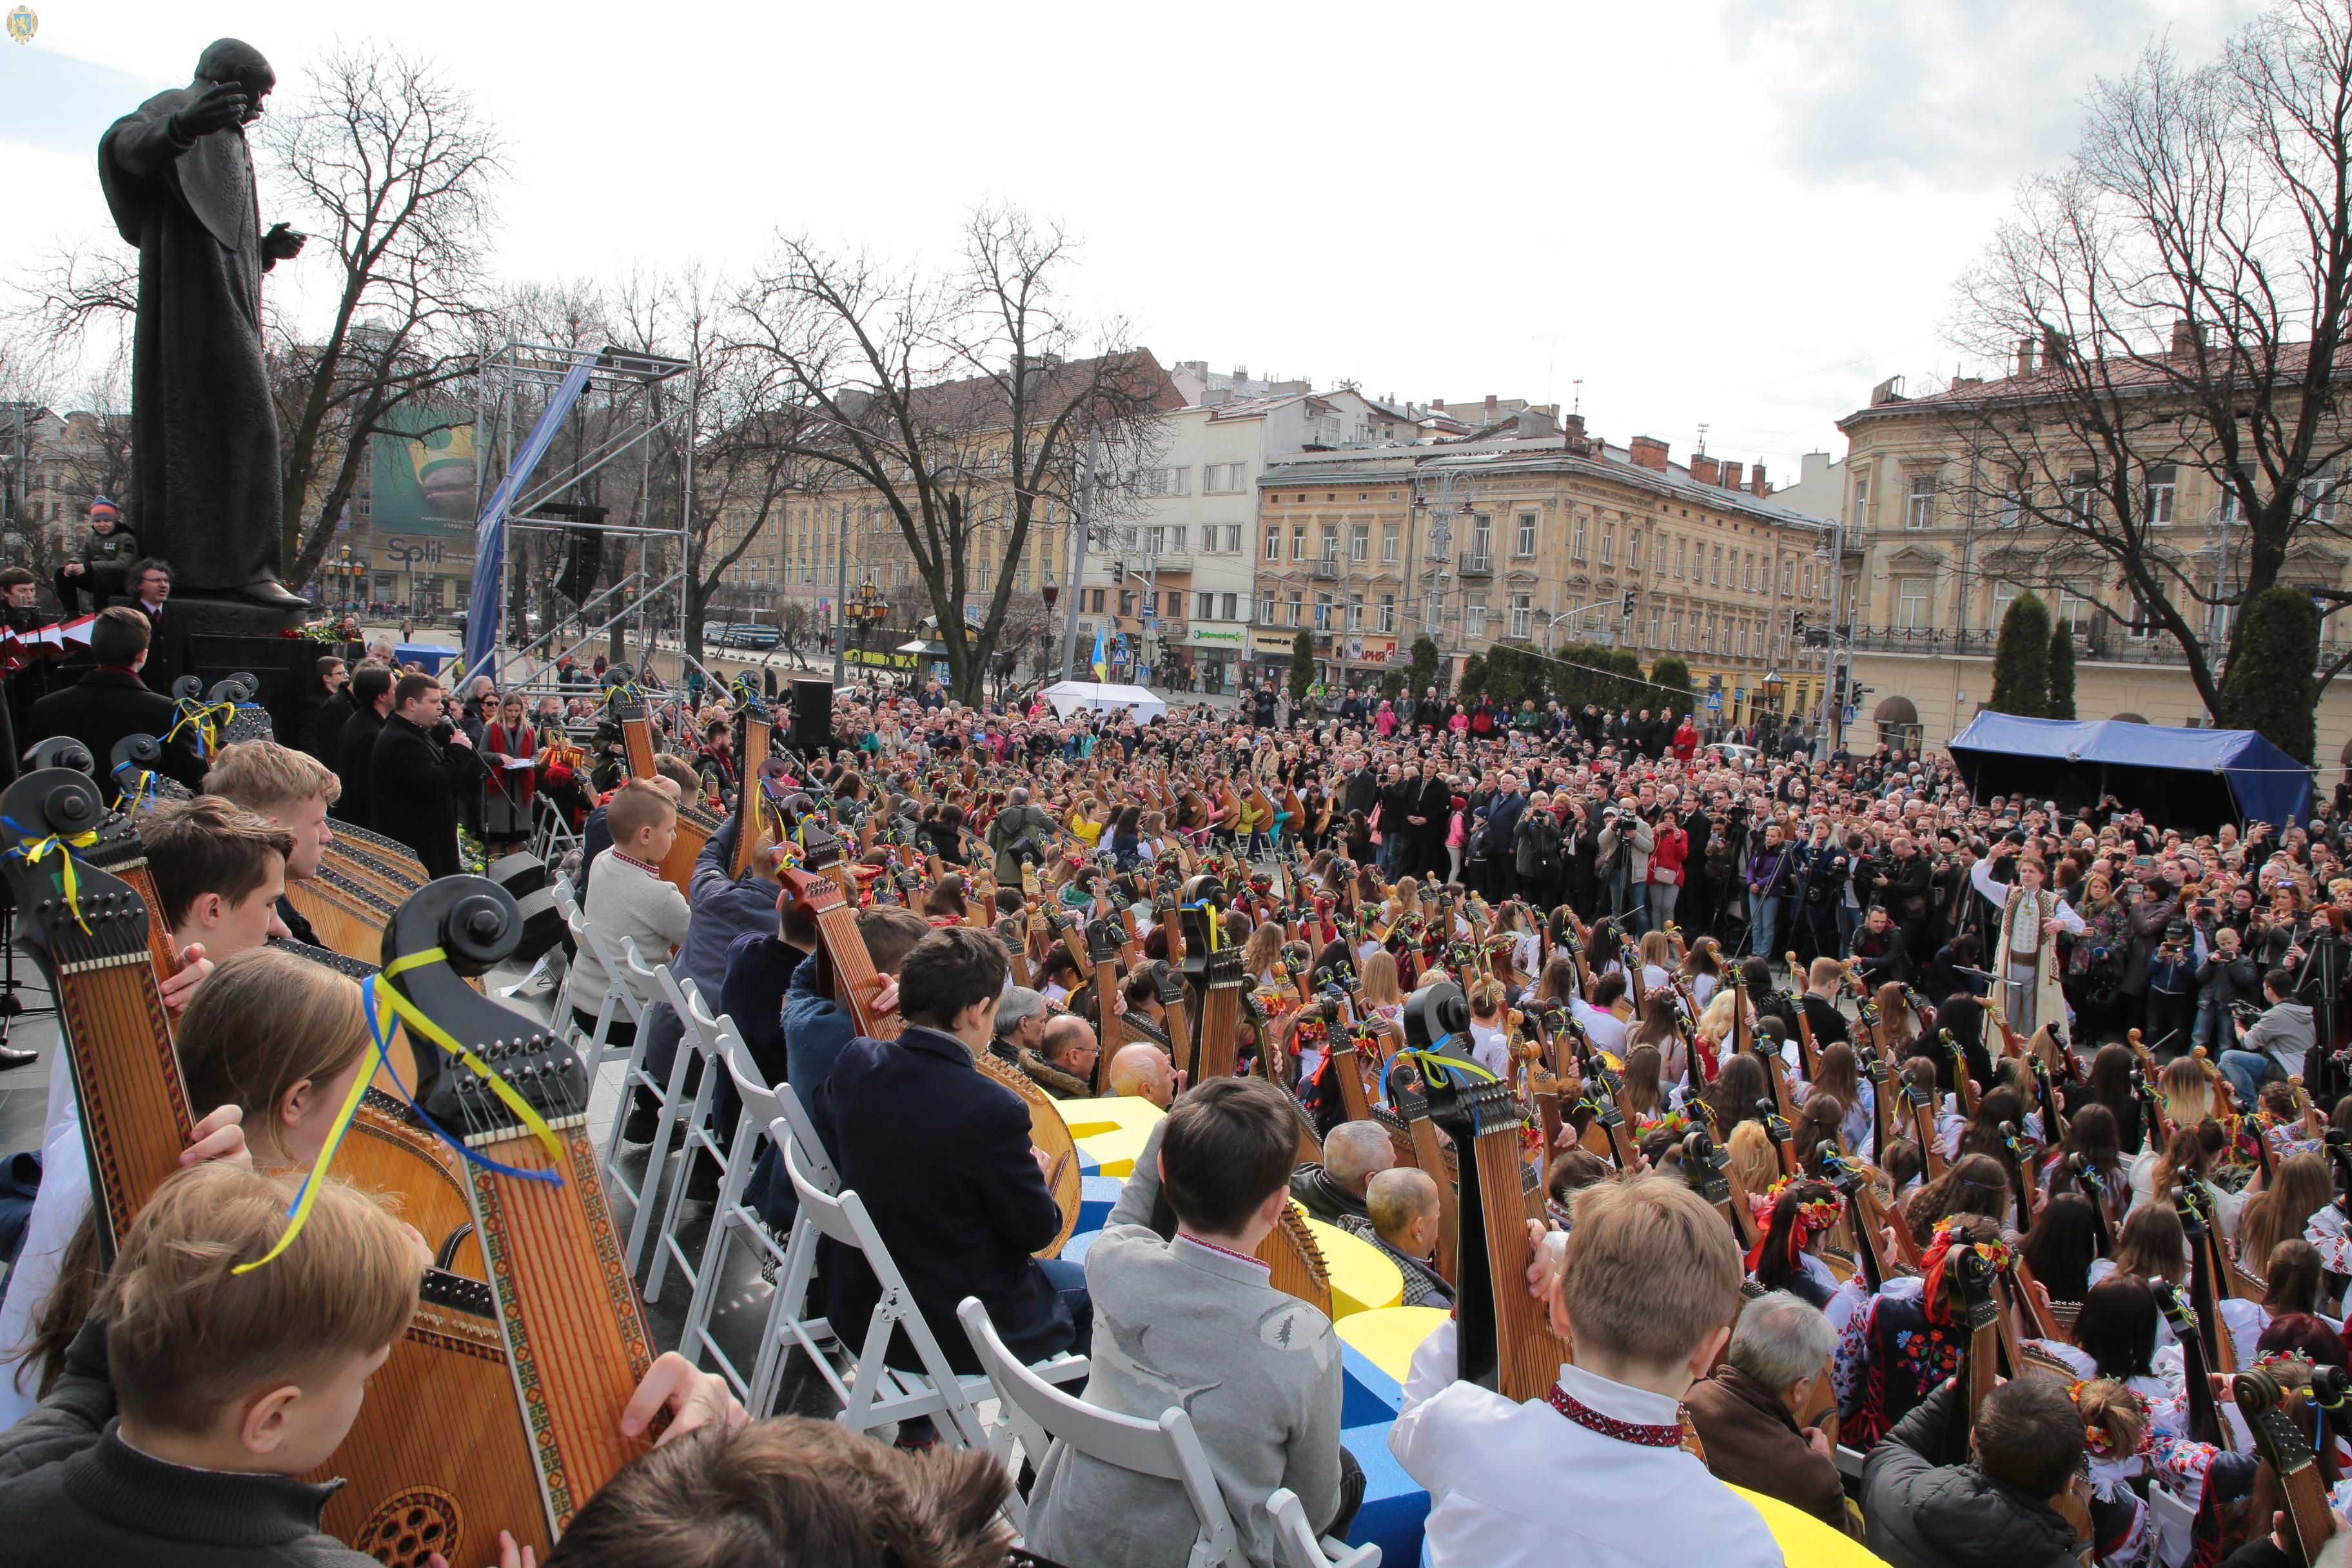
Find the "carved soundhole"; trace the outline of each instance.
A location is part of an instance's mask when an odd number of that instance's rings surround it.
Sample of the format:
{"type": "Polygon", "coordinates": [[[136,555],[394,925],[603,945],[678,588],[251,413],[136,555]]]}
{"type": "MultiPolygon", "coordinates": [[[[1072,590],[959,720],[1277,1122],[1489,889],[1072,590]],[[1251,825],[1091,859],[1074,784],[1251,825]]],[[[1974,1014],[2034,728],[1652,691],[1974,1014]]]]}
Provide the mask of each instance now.
{"type": "Polygon", "coordinates": [[[391,1568],[427,1568],[429,1558],[436,1552],[454,1560],[458,1548],[459,1528],[456,1498],[439,1489],[419,1488],[398,1493],[382,1505],[355,1535],[349,1544],[391,1568]]]}

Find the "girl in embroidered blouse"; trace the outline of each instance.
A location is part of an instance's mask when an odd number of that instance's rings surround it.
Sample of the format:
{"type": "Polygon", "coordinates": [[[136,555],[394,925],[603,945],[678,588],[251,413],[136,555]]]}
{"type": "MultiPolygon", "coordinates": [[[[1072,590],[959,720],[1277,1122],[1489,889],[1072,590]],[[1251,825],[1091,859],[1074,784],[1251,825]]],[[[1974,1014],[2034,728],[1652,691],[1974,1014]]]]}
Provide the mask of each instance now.
{"type": "Polygon", "coordinates": [[[1819,1094],[1834,1098],[1843,1110],[1840,1131],[1846,1148],[1857,1157],[1867,1162],[1874,1159],[1874,1085],[1862,1078],[1853,1047],[1843,1042],[1833,1043],[1819,1053],[1812,1079],[1802,1085],[1797,1096],[1801,1103],[1819,1094]]]}
{"type": "Polygon", "coordinates": [[[1831,1363],[1839,1405],[1841,1443],[1866,1451],[1957,1370],[1968,1333],[1958,1321],[1958,1279],[1945,1266],[1952,1248],[1973,1245],[1997,1266],[2003,1253],[1998,1219],[1960,1214],[1935,1229],[1922,1255],[1924,1274],[1889,1279],[1875,1294],[1867,1293],[1857,1277],[1840,1288],[1824,1311],[1841,1334],[1831,1363]]]}

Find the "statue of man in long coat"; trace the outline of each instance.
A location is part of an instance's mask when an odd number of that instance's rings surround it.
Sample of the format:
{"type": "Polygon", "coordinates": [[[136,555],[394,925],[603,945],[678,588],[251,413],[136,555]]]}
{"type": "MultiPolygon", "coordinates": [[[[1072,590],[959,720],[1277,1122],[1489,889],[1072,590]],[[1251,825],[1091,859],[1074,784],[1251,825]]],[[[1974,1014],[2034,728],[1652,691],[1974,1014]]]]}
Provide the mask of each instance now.
{"type": "Polygon", "coordinates": [[[117,229],[141,254],[133,364],[132,451],[130,521],[148,553],[168,560],[181,589],[237,596],[263,605],[289,608],[303,602],[279,584],[282,487],[278,431],[265,363],[260,309],[261,275],[299,252],[305,238],[281,223],[263,234],[245,127],[257,121],[276,77],[260,52],[236,39],[220,39],[204,50],[190,87],[157,94],[105,132],[98,149],[101,184],[117,229]]]}

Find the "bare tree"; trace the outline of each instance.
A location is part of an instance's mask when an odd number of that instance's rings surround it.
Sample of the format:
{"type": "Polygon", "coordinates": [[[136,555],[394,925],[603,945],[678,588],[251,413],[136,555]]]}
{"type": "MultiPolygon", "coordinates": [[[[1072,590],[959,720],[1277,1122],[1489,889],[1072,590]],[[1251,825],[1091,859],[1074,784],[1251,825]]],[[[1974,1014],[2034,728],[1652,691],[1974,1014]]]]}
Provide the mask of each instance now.
{"type": "MultiPolygon", "coordinates": [[[[2286,0],[2202,66],[2186,66],[2158,43],[2124,78],[2097,85],[2081,147],[2063,170],[2028,182],[2013,214],[1962,286],[1957,335],[1965,347],[1999,363],[2017,355],[2018,375],[1941,395],[1966,456],[1962,489],[1971,516],[2054,530],[2060,542],[2043,563],[2102,598],[2111,586],[2138,622],[2173,639],[2208,707],[2221,717],[2221,678],[2241,644],[2236,607],[2286,577],[2321,597],[2352,603],[2320,542],[2346,537],[2336,499],[2352,436],[2337,407],[2352,289],[2352,18],[2336,0],[2286,0]],[[2175,517],[2181,476],[2205,474],[2222,501],[2208,518],[2175,517]]],[[[2350,653],[2322,672],[2322,684],[2352,660],[2350,653]]]]}
{"type": "Polygon", "coordinates": [[[869,258],[833,255],[803,237],[782,240],[778,256],[740,295],[741,345],[761,367],[761,405],[780,443],[814,467],[820,500],[877,507],[901,539],[935,616],[955,693],[977,700],[1013,593],[1016,569],[1045,508],[1071,514],[1090,437],[1102,450],[1097,492],[1108,498],[1157,439],[1155,414],[1181,401],[1162,369],[1115,322],[1087,333],[1064,313],[1057,285],[1071,254],[1066,235],[1006,207],[971,214],[957,266],[938,275],[888,271],[869,258]],[[976,625],[966,625],[964,605],[983,564],[994,574],[976,625]]]}
{"type": "Polygon", "coordinates": [[[429,63],[386,48],[362,46],[335,50],[320,60],[302,98],[261,122],[264,173],[286,187],[317,228],[304,268],[324,248],[341,270],[322,331],[272,318],[270,341],[284,474],[283,571],[288,582],[302,583],[316,570],[366,468],[376,433],[411,436],[471,420],[470,400],[458,386],[478,363],[476,332],[484,310],[488,198],[501,176],[501,142],[468,96],[443,80],[429,63]]]}

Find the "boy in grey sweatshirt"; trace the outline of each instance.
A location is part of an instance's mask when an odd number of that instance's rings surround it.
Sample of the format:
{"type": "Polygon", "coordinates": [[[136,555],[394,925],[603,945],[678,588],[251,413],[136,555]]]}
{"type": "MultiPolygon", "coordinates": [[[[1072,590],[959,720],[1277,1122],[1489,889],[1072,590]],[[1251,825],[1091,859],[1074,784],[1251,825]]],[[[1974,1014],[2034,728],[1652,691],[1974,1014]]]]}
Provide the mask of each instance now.
{"type": "MultiPolygon", "coordinates": [[[[1271,1568],[1277,1558],[1265,1499],[1278,1487],[1291,1488],[1320,1532],[1344,1531],[1362,1497],[1363,1477],[1339,1446],[1343,1378],[1339,1346],[1328,1319],[1312,1306],[1274,1288],[1253,1252],[1280,1216],[1297,1142],[1296,1114],[1279,1089],[1259,1079],[1219,1079],[1190,1092],[1153,1131],[1112,1214],[1086,1257],[1096,1325],[1087,1403],[1150,1422],[1172,1405],[1189,1412],[1251,1563],[1271,1568]],[[1172,1240],[1153,1228],[1153,1212],[1163,1194],[1176,1221],[1172,1240]]],[[[1025,1544],[1032,1552],[1075,1568],[1182,1568],[1197,1534],[1195,1514],[1179,1485],[1104,1465],[1056,1441],[1037,1475],[1025,1544]]]]}

